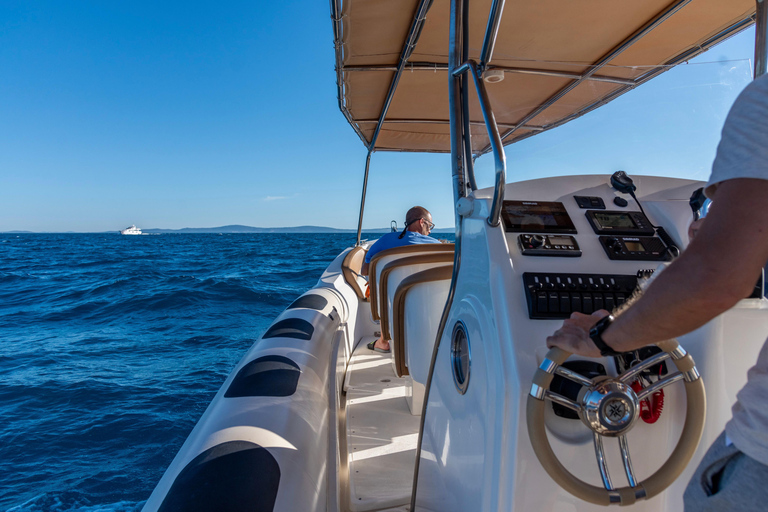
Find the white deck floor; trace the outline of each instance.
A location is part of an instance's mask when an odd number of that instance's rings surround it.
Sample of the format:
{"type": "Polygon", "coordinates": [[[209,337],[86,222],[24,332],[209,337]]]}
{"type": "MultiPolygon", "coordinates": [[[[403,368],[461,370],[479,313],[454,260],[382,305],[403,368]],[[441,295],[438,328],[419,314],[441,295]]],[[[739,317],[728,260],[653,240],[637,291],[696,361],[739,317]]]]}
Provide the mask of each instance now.
{"type": "Polygon", "coordinates": [[[349,456],[350,496],[350,511],[404,511],[409,510],[420,416],[412,416],[405,400],[406,378],[396,378],[392,367],[390,355],[368,350],[365,344],[375,338],[362,340],[356,349],[349,364],[346,385],[347,444],[349,456]]]}

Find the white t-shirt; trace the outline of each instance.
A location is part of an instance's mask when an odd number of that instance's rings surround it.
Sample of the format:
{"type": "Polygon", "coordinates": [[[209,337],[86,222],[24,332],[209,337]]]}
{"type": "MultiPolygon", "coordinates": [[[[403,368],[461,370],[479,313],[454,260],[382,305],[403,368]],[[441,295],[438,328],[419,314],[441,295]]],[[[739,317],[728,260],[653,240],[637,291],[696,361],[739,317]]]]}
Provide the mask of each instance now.
{"type": "MultiPolygon", "coordinates": [[[[768,75],[763,75],[749,84],[736,100],[726,119],[710,179],[705,191],[710,197],[719,182],[734,178],[751,178],[768,180],[768,75]]],[[[758,355],[757,363],[749,370],[747,384],[737,393],[737,401],[732,410],[733,416],[726,426],[726,434],[738,449],[763,464],[768,465],[768,339],[758,355]]]]}

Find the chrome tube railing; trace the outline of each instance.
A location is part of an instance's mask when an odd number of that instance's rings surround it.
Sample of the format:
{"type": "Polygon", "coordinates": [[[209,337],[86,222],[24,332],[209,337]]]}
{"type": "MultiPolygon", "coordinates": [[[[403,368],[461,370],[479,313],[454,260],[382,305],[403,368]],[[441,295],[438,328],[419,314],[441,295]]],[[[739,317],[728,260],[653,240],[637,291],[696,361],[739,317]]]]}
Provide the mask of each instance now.
{"type": "MultiPolygon", "coordinates": [[[[472,157],[472,144],[471,121],[469,105],[468,82],[466,75],[462,75],[460,80],[461,116],[461,122],[463,133],[463,162],[465,173],[470,189],[474,191],[478,189],[474,169],[474,160],[472,157]]],[[[469,52],[469,16],[463,16],[462,21],[462,41],[460,60],[457,62],[463,62],[468,58],[469,52]]],[[[468,3],[465,11],[468,9],[468,3]]]]}
{"type": "MultiPolygon", "coordinates": [[[[631,35],[594,63],[580,78],[575,80],[561,89],[532,111],[521,120],[516,127],[506,132],[501,138],[505,140],[520,128],[524,127],[527,122],[533,119],[583,82],[654,29],[689,3],[692,0],[678,0],[671,5],[631,35]]],[[[493,148],[486,147],[480,153],[484,153],[493,148]]]]}
{"type": "Polygon", "coordinates": [[[375,145],[393,98],[403,71],[420,35],[423,24],[426,18],[427,13],[432,4],[432,0],[421,0],[417,9],[408,35],[402,50],[396,73],[393,78],[388,91],[384,104],[380,113],[379,121],[368,147],[371,152],[374,149],[375,145]]]}
{"type": "MultiPolygon", "coordinates": [[[[422,448],[429,396],[436,362],[441,340],[446,327],[455,294],[457,278],[461,264],[462,216],[456,211],[455,215],[456,223],[454,257],[454,264],[448,296],[441,316],[431,357],[428,375],[425,385],[424,400],[417,443],[410,510],[416,510],[416,501],[422,448]]],[[[462,105],[460,81],[453,74],[449,74],[449,112],[451,131],[451,157],[454,199],[455,204],[466,194],[465,169],[463,165],[465,149],[462,143],[462,105]]],[[[468,25],[463,22],[464,14],[468,9],[468,0],[450,0],[449,69],[455,69],[466,57],[462,43],[468,36],[468,25]]]]}
{"type": "Polygon", "coordinates": [[[755,45],[755,53],[754,78],[765,74],[767,70],[768,48],[768,0],[756,0],[756,22],[755,45]]]}
{"type": "Polygon", "coordinates": [[[481,74],[485,71],[487,64],[491,60],[497,37],[503,11],[504,7],[504,0],[494,0],[490,12],[485,34],[478,68],[481,74]]]}
{"type": "MultiPolygon", "coordinates": [[[[496,66],[491,66],[490,68],[503,71],[507,73],[525,74],[543,76],[547,76],[577,79],[583,78],[588,81],[592,81],[630,85],[636,82],[632,79],[627,79],[597,75],[593,75],[586,77],[579,73],[543,69],[496,66]]],[[[421,62],[417,63],[409,62],[406,70],[410,72],[425,71],[433,73],[437,71],[444,71],[448,69],[448,65],[428,62],[421,62]]],[[[358,66],[346,66],[342,69],[345,71],[364,72],[369,71],[397,71],[397,66],[385,65],[360,65],[358,66]]]]}
{"type": "MultiPolygon", "coordinates": [[[[518,142],[535,135],[540,132],[550,130],[580,117],[606,104],[620,96],[656,77],[671,68],[696,56],[754,24],[756,15],[744,19],[714,35],[701,44],[673,58],[661,65],[650,70],[607,96],[584,107],[578,111],[556,122],[543,126],[525,126],[525,130],[536,130],[532,133],[528,133],[515,139],[518,142]]],[[[480,156],[491,149],[487,147],[480,151],[480,156]]],[[[523,128],[522,124],[518,123],[513,129],[523,128]]]]}
{"type": "MultiPolygon", "coordinates": [[[[419,38],[428,11],[432,4],[432,0],[421,0],[418,6],[406,40],[403,47],[397,69],[391,83],[374,132],[370,142],[366,144],[368,149],[363,187],[363,193],[360,210],[356,245],[360,245],[362,225],[371,154],[373,152],[385,118],[390,106],[404,69],[411,54],[419,38]]],[[[338,27],[337,58],[337,79],[339,94],[343,94],[342,83],[340,29],[338,27]]],[[[332,16],[334,20],[334,35],[337,36],[337,24],[340,28],[340,22],[338,3],[341,0],[333,0],[332,7],[332,16]]],[[[355,130],[360,134],[359,126],[350,119],[344,106],[343,111],[355,130]]],[[[342,101],[340,96],[339,103],[342,109],[342,101]]]]}
{"type": "Polygon", "coordinates": [[[466,61],[451,73],[455,79],[468,72],[472,77],[476,88],[481,109],[490,140],[490,144],[494,157],[496,176],[493,200],[488,221],[489,225],[495,227],[499,225],[506,178],[506,159],[502,142],[484,83],[479,74],[476,63],[472,61],[466,61]]]}
{"type": "Polygon", "coordinates": [[[363,188],[362,190],[361,205],[359,215],[359,219],[357,233],[357,237],[356,246],[361,245],[361,234],[365,203],[367,191],[367,186],[372,152],[370,149],[367,154],[364,176],[363,188]]]}
{"type": "Polygon", "coordinates": [[[357,124],[356,124],[343,101],[344,95],[343,90],[344,86],[343,73],[342,41],[341,8],[340,4],[341,0],[330,0],[331,16],[333,24],[335,55],[335,64],[337,88],[337,99],[340,110],[355,132],[360,138],[363,144],[367,145],[364,135],[357,124]]]}

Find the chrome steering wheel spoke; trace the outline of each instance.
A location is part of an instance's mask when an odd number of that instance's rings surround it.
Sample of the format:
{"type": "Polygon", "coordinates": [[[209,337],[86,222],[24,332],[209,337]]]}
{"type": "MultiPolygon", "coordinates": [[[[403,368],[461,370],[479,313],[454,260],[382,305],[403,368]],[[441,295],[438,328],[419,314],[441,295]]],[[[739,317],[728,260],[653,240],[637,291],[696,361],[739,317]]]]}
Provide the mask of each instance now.
{"type": "Polygon", "coordinates": [[[619,376],[619,380],[624,383],[629,383],[636,379],[643,371],[664,361],[670,358],[669,354],[665,352],[662,352],[651,357],[632,367],[619,376]]]}
{"type": "Polygon", "coordinates": [[[568,408],[578,413],[581,413],[582,409],[581,405],[574,401],[566,397],[552,391],[546,390],[544,394],[544,398],[558,404],[568,408]]]}
{"type": "Polygon", "coordinates": [[[685,379],[684,373],[678,371],[667,376],[648,387],[643,389],[638,395],[638,399],[641,400],[647,398],[654,393],[674,383],[685,379]]]}
{"type": "Polygon", "coordinates": [[[633,488],[637,486],[637,480],[633,468],[630,455],[629,450],[628,442],[626,436],[622,435],[623,436],[619,436],[619,444],[623,463],[625,472],[629,486],[633,488]]]}
{"type": "Polygon", "coordinates": [[[555,371],[556,374],[560,376],[568,379],[583,386],[591,387],[596,383],[592,380],[576,372],[562,366],[558,365],[555,371]]]}
{"type": "Polygon", "coordinates": [[[608,470],[604,450],[602,436],[594,431],[593,434],[593,439],[598,467],[605,489],[610,491],[614,489],[611,480],[608,470]]]}

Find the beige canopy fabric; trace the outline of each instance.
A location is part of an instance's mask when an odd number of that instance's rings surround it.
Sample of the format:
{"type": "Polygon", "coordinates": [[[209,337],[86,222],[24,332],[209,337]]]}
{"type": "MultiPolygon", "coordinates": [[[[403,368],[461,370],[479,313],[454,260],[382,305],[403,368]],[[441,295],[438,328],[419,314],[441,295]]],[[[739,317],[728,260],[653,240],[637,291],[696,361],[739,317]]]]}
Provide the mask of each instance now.
{"type": "MultiPolygon", "coordinates": [[[[504,70],[504,80],[486,85],[491,105],[506,145],[572,120],[666,70],[671,65],[685,61],[753,23],[755,0],[690,0],[670,17],[609,60],[602,62],[614,50],[631,39],[634,33],[681,1],[657,0],[626,2],[611,0],[506,0],[495,48],[487,68],[504,70]],[[557,99],[551,100],[569,86],[573,88],[557,99]],[[582,76],[589,71],[595,73],[587,79],[582,76]]],[[[353,126],[370,146],[420,0],[331,0],[341,2],[340,73],[341,104],[353,126]]],[[[450,0],[433,0],[417,43],[402,74],[375,145],[375,150],[450,152],[447,67],[449,47],[450,0]]],[[[470,58],[479,62],[492,0],[470,0],[470,58]]],[[[487,152],[489,141],[475,89],[471,86],[470,112],[473,152],[487,152]]]]}

